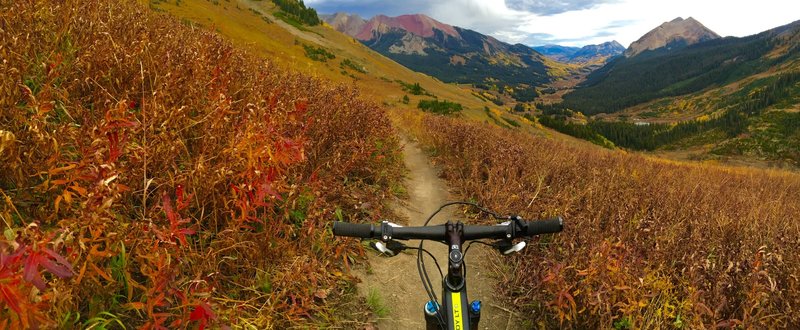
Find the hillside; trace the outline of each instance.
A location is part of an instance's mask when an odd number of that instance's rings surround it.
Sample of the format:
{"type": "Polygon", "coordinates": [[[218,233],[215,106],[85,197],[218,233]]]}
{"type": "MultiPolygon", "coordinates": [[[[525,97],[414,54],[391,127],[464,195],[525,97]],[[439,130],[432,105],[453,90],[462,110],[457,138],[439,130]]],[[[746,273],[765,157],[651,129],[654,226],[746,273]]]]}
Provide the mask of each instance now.
{"type": "Polygon", "coordinates": [[[749,77],[722,87],[679,97],[668,97],[610,115],[595,115],[581,123],[575,123],[574,117],[584,118],[561,105],[541,106],[543,112],[538,121],[545,126],[607,146],[607,140],[617,146],[635,150],[648,150],[665,157],[683,160],[719,160],[730,163],[760,166],[800,168],[800,96],[800,65],[796,63],[792,66],[775,68],[773,73],[749,77]]]}
{"type": "Polygon", "coordinates": [[[770,71],[777,67],[791,66],[800,56],[800,48],[794,40],[800,32],[800,21],[751,36],[740,38],[731,37],[702,42],[683,48],[673,49],[661,48],[631,57],[618,57],[591,74],[579,88],[564,97],[564,105],[588,115],[600,113],[610,113],[662,97],[683,95],[729,84],[748,77],[770,71]]]}
{"type": "Polygon", "coordinates": [[[524,102],[532,100],[531,96],[536,94],[535,87],[551,81],[551,77],[548,71],[548,62],[542,55],[530,48],[521,44],[511,45],[471,30],[444,24],[424,15],[405,15],[397,17],[378,15],[363,23],[355,23],[362,28],[357,32],[353,31],[351,26],[342,22],[358,21],[359,19],[342,14],[323,16],[327,23],[342,32],[348,33],[372,49],[411,69],[433,76],[445,82],[472,84],[488,90],[490,85],[502,84],[498,89],[503,90],[505,85],[512,89],[508,94],[516,100],[524,102]]]}
{"type": "Polygon", "coordinates": [[[676,159],[715,160],[760,166],[800,168],[800,90],[800,65],[789,69],[776,68],[776,74],[754,76],[724,87],[680,97],[662,99],[642,107],[631,108],[620,114],[635,118],[647,117],[646,121],[659,122],[680,121],[682,127],[703,127],[692,134],[684,134],[657,148],[659,154],[676,159]]]}
{"type": "MultiPolygon", "coordinates": [[[[161,2],[149,4],[156,10],[164,11],[203,28],[214,28],[238,45],[269,58],[280,67],[305,73],[322,78],[356,86],[364,97],[392,108],[417,108],[420,101],[438,100],[452,102],[463,105],[459,116],[472,120],[498,122],[508,126],[504,118],[518,122],[523,120],[509,112],[510,108],[501,107],[487,97],[477,96],[469,87],[446,83],[430,76],[413,71],[370,49],[351,37],[336,31],[329,25],[310,26],[282,18],[280,9],[270,1],[257,1],[243,0],[227,2],[212,2],[200,0],[181,0],[179,6],[172,2],[161,2]],[[498,110],[502,117],[487,115],[486,108],[498,110]],[[416,83],[421,89],[414,89],[416,83]]],[[[519,128],[531,131],[542,131],[533,126],[525,125],[519,128]]]]}
{"type": "Polygon", "coordinates": [[[500,291],[510,305],[521,306],[521,315],[537,315],[529,319],[528,328],[633,329],[675,328],[698,329],[720,327],[771,329],[796,328],[800,323],[800,294],[798,290],[800,269],[800,178],[797,173],[674,162],[627,152],[552,140],[455,120],[408,113],[398,120],[430,148],[436,150],[437,160],[455,193],[493,209],[521,212],[527,217],[538,218],[558,214],[565,217],[564,232],[529,241],[525,253],[508,261],[500,291]]]}
{"type": "Polygon", "coordinates": [[[328,228],[330,219],[356,220],[388,212],[382,205],[382,196],[390,196],[402,173],[398,141],[384,110],[374,102],[364,101],[354,89],[286,70],[251,52],[238,48],[215,32],[156,12],[134,1],[99,0],[94,1],[1,2],[0,74],[0,153],[0,227],[0,329],[236,328],[281,329],[296,327],[327,327],[366,320],[365,315],[342,308],[354,299],[348,266],[339,261],[357,257],[362,251],[357,243],[334,243],[328,228]]]}
{"type": "Polygon", "coordinates": [[[543,115],[539,122],[554,129],[604,145],[607,139],[616,146],[637,150],[649,150],[666,157],[684,160],[719,160],[733,163],[777,167],[800,167],[800,134],[797,129],[798,116],[797,105],[800,101],[800,23],[796,22],[749,37],[716,39],[679,49],[662,49],[645,52],[630,58],[620,57],[589,76],[589,80],[572,93],[565,95],[563,103],[541,108],[543,115]],[[575,110],[591,115],[588,119],[575,115],[575,110]]]}

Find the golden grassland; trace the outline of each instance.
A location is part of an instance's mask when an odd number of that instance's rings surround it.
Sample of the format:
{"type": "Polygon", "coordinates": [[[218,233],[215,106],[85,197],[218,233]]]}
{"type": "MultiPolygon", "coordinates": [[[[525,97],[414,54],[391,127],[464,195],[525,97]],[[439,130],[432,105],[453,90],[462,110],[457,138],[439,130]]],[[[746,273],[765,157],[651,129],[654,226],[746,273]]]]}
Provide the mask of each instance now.
{"type": "Polygon", "coordinates": [[[484,106],[494,106],[493,104],[473,96],[467,88],[444,83],[434,78],[411,70],[373,51],[356,40],[325,25],[311,27],[305,26],[301,30],[284,23],[271,14],[277,10],[271,1],[233,0],[229,1],[181,0],[178,6],[175,1],[157,2],[152,7],[206,27],[215,29],[239,45],[267,57],[281,67],[356,86],[364,97],[380,102],[389,107],[414,108],[419,100],[431,98],[424,96],[416,96],[404,91],[396,79],[411,84],[419,82],[421,86],[440,99],[461,103],[465,107],[464,118],[482,121],[488,119],[483,112],[484,106]],[[324,62],[313,61],[305,56],[302,44],[322,47],[336,55],[336,59],[324,62]],[[366,73],[350,71],[344,76],[339,64],[347,58],[366,68],[366,73]],[[407,105],[399,101],[407,94],[412,101],[407,105]],[[268,23],[250,9],[258,11],[272,23],[268,23]]]}
{"type": "Polygon", "coordinates": [[[0,4],[0,210],[4,235],[0,241],[0,329],[43,328],[115,328],[124,326],[144,329],[226,327],[258,329],[357,324],[365,315],[344,310],[353,288],[346,264],[362,249],[353,243],[335,244],[327,225],[334,219],[353,221],[382,215],[381,202],[401,173],[397,141],[388,119],[376,104],[363,101],[353,89],[290,72],[233,46],[216,34],[156,13],[136,2],[116,1],[5,1],[0,4]]]}
{"type": "Polygon", "coordinates": [[[523,308],[523,315],[537,315],[530,326],[545,328],[731,328],[775,329],[800,327],[800,179],[800,175],[788,172],[680,163],[500,130],[488,126],[410,112],[394,112],[395,121],[412,132],[436,155],[451,186],[465,199],[472,199],[493,209],[535,218],[561,214],[565,220],[565,232],[541,238],[521,256],[511,260],[507,268],[509,273],[500,287],[511,302],[523,308]]]}

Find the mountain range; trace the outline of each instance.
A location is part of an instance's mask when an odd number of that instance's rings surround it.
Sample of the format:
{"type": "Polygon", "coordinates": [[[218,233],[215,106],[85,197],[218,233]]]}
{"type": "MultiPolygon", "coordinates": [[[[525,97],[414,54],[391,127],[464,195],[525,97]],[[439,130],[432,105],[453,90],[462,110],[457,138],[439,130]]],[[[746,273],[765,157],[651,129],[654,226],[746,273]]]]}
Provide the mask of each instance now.
{"type": "Polygon", "coordinates": [[[677,19],[655,28],[629,47],[625,56],[619,56],[593,72],[571,92],[563,96],[563,102],[544,107],[540,123],[551,128],[601,144],[611,141],[616,146],[639,150],[654,150],[678,159],[707,160],[728,159],[772,166],[800,166],[800,20],[747,37],[720,37],[692,19],[677,19]],[[574,116],[574,110],[583,114],[574,116]]]}
{"type": "MultiPolygon", "coordinates": [[[[550,46],[540,52],[524,45],[512,45],[474,31],[450,25],[423,15],[377,16],[366,20],[356,15],[339,14],[326,16],[323,26],[299,24],[277,8],[261,2],[241,0],[239,4],[248,6],[249,10],[225,11],[226,23],[217,23],[222,32],[241,37],[245,43],[256,36],[274,61],[336,81],[356,84],[363,93],[389,107],[409,108],[436,99],[444,104],[458,104],[464,108],[459,116],[508,128],[541,133],[544,126],[606,146],[636,149],[687,151],[701,145],[702,151],[693,151],[692,159],[704,159],[713,153],[720,155],[756,154],[758,159],[789,159],[800,165],[800,137],[797,126],[800,121],[800,62],[798,58],[800,39],[796,23],[745,38],[722,38],[692,18],[669,20],[642,36],[620,55],[621,47],[613,42],[584,48],[589,53],[600,53],[601,57],[583,60],[580,49],[550,46]],[[259,33],[242,34],[257,25],[259,33]]],[[[185,7],[162,5],[180,11],[185,7]]]]}
{"type": "Polygon", "coordinates": [[[793,63],[800,57],[800,48],[797,42],[800,34],[800,21],[743,38],[731,37],[721,38],[691,18],[686,20],[677,19],[664,24],[649,32],[629,47],[624,56],[618,57],[594,72],[574,91],[564,96],[564,104],[586,114],[615,112],[635,105],[663,97],[682,95],[700,91],[710,87],[728,84],[747,77],[768,72],[793,63]]]}
{"type": "Polygon", "coordinates": [[[333,15],[322,15],[321,18],[334,29],[349,35],[372,49],[413,70],[433,76],[445,82],[476,84],[480,85],[501,83],[519,91],[520,95],[527,95],[534,92],[533,88],[551,80],[548,70],[549,59],[531,48],[521,44],[512,45],[471,30],[449,25],[420,14],[394,17],[378,15],[368,20],[364,20],[356,15],[338,13],[333,15]]]}
{"type": "Polygon", "coordinates": [[[611,41],[596,45],[589,45],[582,47],[573,47],[557,45],[534,46],[533,48],[542,54],[560,62],[581,64],[605,60],[620,55],[627,49],[616,41],[611,41]]]}

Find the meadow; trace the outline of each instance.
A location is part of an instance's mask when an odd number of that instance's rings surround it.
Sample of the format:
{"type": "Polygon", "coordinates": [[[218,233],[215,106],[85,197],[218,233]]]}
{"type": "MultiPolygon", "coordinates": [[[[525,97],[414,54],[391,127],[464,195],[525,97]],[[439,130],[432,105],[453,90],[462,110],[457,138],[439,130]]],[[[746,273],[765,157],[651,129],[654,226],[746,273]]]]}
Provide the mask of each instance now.
{"type": "MultiPolygon", "coordinates": [[[[536,239],[522,256],[502,260],[500,293],[536,328],[800,328],[800,175],[793,172],[679,163],[528,132],[402,109],[387,110],[364,99],[358,90],[284,69],[264,57],[279,56],[235,45],[209,28],[178,20],[133,1],[36,0],[0,2],[0,223],[0,329],[41,328],[217,328],[364,327],[370,322],[355,291],[349,268],[364,252],[356,240],[334,240],[328,227],[333,220],[360,222],[392,217],[384,202],[403,190],[398,186],[403,172],[398,131],[409,132],[431,152],[457,195],[505,213],[518,213],[530,219],[561,214],[566,220],[565,232],[536,239]]],[[[230,12],[248,16],[248,10],[230,7],[230,12]]]]}
{"type": "Polygon", "coordinates": [[[382,215],[382,202],[401,173],[397,140],[388,118],[377,105],[361,100],[355,90],[277,68],[270,62],[233,46],[214,32],[159,14],[134,1],[3,1],[0,5],[0,210],[4,238],[0,242],[0,329],[41,328],[97,328],[135,327],[142,329],[228,327],[260,329],[359,322],[364,314],[342,312],[342,307],[355,298],[347,263],[362,250],[355,244],[338,244],[332,241],[328,223],[333,219],[350,220],[382,215]]]}
{"type": "Polygon", "coordinates": [[[797,328],[800,324],[800,180],[798,173],[698,164],[681,163],[511,131],[437,116],[408,112],[393,112],[394,119],[419,139],[443,166],[442,173],[458,195],[504,213],[522,215],[530,219],[561,215],[566,219],[563,233],[539,238],[522,256],[504,260],[500,267],[503,278],[499,291],[537,328],[613,328],[617,329],[694,328],[797,328]]]}

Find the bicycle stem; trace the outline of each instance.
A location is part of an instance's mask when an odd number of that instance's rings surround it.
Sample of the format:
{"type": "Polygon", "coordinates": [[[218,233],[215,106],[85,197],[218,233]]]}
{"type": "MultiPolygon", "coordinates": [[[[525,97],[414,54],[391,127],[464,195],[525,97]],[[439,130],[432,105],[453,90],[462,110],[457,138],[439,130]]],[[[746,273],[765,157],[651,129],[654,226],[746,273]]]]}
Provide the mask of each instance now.
{"type": "Polygon", "coordinates": [[[456,223],[449,221],[445,224],[446,232],[446,241],[449,248],[448,257],[448,272],[446,280],[446,284],[452,291],[458,291],[464,286],[465,282],[463,275],[463,259],[464,255],[462,251],[462,247],[464,239],[464,234],[463,230],[464,226],[460,221],[456,223]]]}

